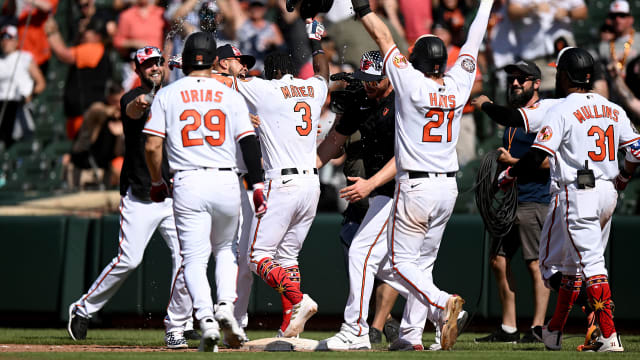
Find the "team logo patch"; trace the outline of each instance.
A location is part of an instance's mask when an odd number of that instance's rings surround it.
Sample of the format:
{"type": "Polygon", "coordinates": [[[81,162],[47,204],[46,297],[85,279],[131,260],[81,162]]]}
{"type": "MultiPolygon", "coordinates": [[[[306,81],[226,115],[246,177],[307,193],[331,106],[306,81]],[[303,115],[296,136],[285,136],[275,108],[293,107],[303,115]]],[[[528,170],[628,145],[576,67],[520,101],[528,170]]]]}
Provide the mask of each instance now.
{"type": "Polygon", "coordinates": [[[629,146],[630,152],[635,158],[640,160],[640,140],[637,140],[629,146]]]}
{"type": "Polygon", "coordinates": [[[389,108],[386,108],[386,106],[383,110],[382,115],[385,116],[389,113],[389,108]]]}
{"type": "Polygon", "coordinates": [[[537,141],[541,142],[545,142],[551,139],[552,137],[552,131],[551,127],[547,126],[544,126],[539,132],[537,136],[537,141]]]}
{"type": "Polygon", "coordinates": [[[532,105],[527,108],[531,110],[537,109],[540,105],[540,104],[541,103],[537,102],[532,105]]]}
{"type": "Polygon", "coordinates": [[[472,60],[468,58],[464,58],[461,63],[461,67],[466,71],[470,73],[472,73],[475,71],[476,67],[475,62],[472,60]]]}
{"type": "Polygon", "coordinates": [[[402,69],[407,68],[408,64],[408,62],[405,56],[401,54],[396,54],[393,58],[393,63],[397,68],[402,69]]]}

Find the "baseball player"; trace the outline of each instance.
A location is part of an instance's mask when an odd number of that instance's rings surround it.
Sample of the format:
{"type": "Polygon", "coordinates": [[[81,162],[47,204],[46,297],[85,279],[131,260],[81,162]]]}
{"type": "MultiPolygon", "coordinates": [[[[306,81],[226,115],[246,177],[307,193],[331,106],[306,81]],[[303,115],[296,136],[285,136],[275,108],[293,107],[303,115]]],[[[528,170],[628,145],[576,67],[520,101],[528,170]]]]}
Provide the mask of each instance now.
{"type": "Polygon", "coordinates": [[[160,175],[160,165],[163,158],[163,144],[166,138],[166,149],[169,165],[174,174],[173,189],[175,221],[184,260],[185,281],[192,296],[195,315],[202,331],[201,351],[215,351],[219,337],[219,326],[224,331],[226,340],[231,347],[239,347],[245,338],[233,315],[236,290],[237,262],[232,247],[237,233],[241,199],[236,166],[236,142],[239,142],[248,171],[247,180],[253,188],[256,213],[260,217],[266,210],[266,203],[262,195],[263,184],[257,143],[246,104],[236,92],[210,77],[216,54],[215,38],[212,33],[195,32],[186,40],[182,55],[182,71],[187,76],[158,91],[152,104],[149,118],[143,130],[147,135],[146,148],[146,160],[152,180],[151,197],[153,201],[162,201],[168,194],[168,186],[160,175]],[[206,271],[212,251],[215,257],[216,267],[217,302],[215,313],[206,271]]]}
{"type": "MultiPolygon", "coordinates": [[[[617,200],[617,195],[614,183],[618,174],[617,159],[618,147],[638,147],[640,136],[634,131],[626,114],[621,107],[590,91],[594,70],[594,60],[586,50],[578,48],[565,48],[559,54],[557,60],[556,93],[565,99],[550,109],[546,115],[546,123],[539,132],[531,150],[514,165],[501,173],[498,180],[500,186],[504,188],[514,181],[516,177],[525,175],[537,168],[547,156],[551,156],[551,206],[542,231],[540,254],[547,256],[545,263],[540,265],[544,277],[552,268],[562,273],[562,281],[554,314],[547,324],[534,334],[551,350],[560,350],[562,345],[562,333],[568,314],[578,295],[583,281],[587,282],[587,295],[602,333],[591,350],[602,352],[624,351],[612,319],[611,296],[604,256],[612,216],[617,200]],[[551,246],[544,246],[548,240],[551,246]]],[[[631,150],[625,159],[631,162],[640,162],[640,154],[631,150]]]]}
{"type": "MultiPolygon", "coordinates": [[[[91,316],[102,308],[116,292],[126,279],[141,263],[145,249],[153,233],[157,229],[165,240],[171,252],[172,260],[172,290],[165,320],[166,331],[165,342],[169,348],[186,348],[187,344],[184,334],[185,330],[193,332],[192,317],[192,302],[184,281],[184,274],[181,269],[182,259],[174,221],[171,197],[161,202],[151,202],[149,195],[151,182],[144,158],[144,137],[141,132],[149,111],[150,101],[147,97],[161,87],[163,78],[162,55],[158,48],[149,46],[137,50],[135,56],[136,72],[141,79],[142,85],[126,93],[121,100],[121,116],[124,128],[126,147],[125,157],[120,180],[120,189],[122,197],[120,207],[120,229],[118,254],[102,272],[85,295],[69,306],[68,332],[72,339],[81,340],[86,338],[87,328],[91,316]]],[[[169,182],[168,164],[164,161],[162,176],[165,182],[169,182]]]]}
{"type": "Polygon", "coordinates": [[[294,337],[303,331],[305,322],[317,311],[317,304],[306,294],[302,294],[300,287],[300,271],[298,265],[298,255],[315,215],[320,193],[319,181],[315,167],[316,153],[317,122],[328,91],[327,84],[329,76],[328,62],[321,48],[320,40],[324,30],[322,24],[312,20],[306,27],[313,51],[313,63],[316,76],[306,80],[293,77],[295,70],[289,55],[281,53],[270,53],[265,60],[265,80],[256,78],[238,82],[238,90],[248,102],[253,112],[261,118],[258,130],[265,171],[265,180],[268,184],[267,195],[271,210],[260,219],[254,219],[251,228],[252,236],[249,255],[252,269],[268,284],[280,293],[283,305],[283,321],[279,330],[279,336],[294,337]]]}
{"type": "MultiPolygon", "coordinates": [[[[392,267],[414,296],[430,309],[428,316],[431,321],[441,324],[441,345],[444,350],[451,349],[457,339],[457,318],[462,309],[463,299],[440,290],[433,283],[432,270],[445,226],[452,213],[458,192],[455,177],[458,166],[455,148],[458,136],[463,105],[467,102],[475,78],[477,53],[486,29],[493,0],[481,0],[477,14],[469,30],[469,35],[454,66],[445,74],[447,55],[445,44],[439,38],[428,35],[419,38],[409,59],[405,58],[395,46],[388,28],[370,8],[368,0],[351,0],[354,10],[384,55],[384,70],[396,92],[396,120],[395,151],[397,174],[393,207],[388,222],[389,229],[387,235],[392,267]]],[[[402,321],[408,318],[406,310],[402,321]]]]}

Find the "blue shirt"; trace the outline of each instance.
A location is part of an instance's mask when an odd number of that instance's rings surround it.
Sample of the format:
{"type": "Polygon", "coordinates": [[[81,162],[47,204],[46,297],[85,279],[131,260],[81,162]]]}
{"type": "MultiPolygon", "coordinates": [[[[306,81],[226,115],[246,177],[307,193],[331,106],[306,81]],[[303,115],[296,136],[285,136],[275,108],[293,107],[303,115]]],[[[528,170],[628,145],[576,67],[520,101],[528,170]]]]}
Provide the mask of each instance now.
{"type": "MultiPolygon", "coordinates": [[[[549,169],[540,169],[532,175],[526,176],[521,176],[517,179],[518,193],[518,202],[532,202],[548,204],[550,201],[549,189],[550,173],[549,169]]],[[[523,128],[507,127],[504,132],[503,141],[504,148],[508,150],[513,157],[520,159],[528,152],[536,137],[537,133],[526,133],[523,128]]]]}

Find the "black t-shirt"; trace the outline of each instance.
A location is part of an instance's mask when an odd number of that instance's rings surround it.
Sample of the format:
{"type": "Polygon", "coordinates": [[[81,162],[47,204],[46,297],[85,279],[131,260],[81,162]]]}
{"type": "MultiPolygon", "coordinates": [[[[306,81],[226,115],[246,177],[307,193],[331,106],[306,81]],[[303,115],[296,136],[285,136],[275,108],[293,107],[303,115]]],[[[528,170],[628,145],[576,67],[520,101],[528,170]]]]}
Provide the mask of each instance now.
{"type": "MultiPolygon", "coordinates": [[[[361,135],[361,144],[362,148],[361,155],[364,164],[365,176],[369,178],[379,171],[394,155],[395,119],[395,93],[393,90],[389,95],[378,102],[372,102],[365,106],[361,107],[361,111],[354,113],[345,113],[336,126],[336,131],[342,135],[349,136],[359,130],[361,135]]],[[[393,197],[396,182],[392,180],[375,189],[371,196],[378,194],[393,197]]]]}
{"type": "MultiPolygon", "coordinates": [[[[124,196],[130,186],[134,196],[142,200],[150,200],[149,193],[151,185],[151,180],[145,158],[145,146],[146,136],[141,132],[148,117],[148,109],[140,119],[131,119],[126,114],[126,106],[138,96],[149,92],[140,86],[124,94],[121,99],[121,117],[123,125],[125,138],[125,150],[124,161],[120,178],[120,193],[124,196]]],[[[170,185],[170,175],[166,152],[163,146],[162,176],[166,183],[170,185]]]]}

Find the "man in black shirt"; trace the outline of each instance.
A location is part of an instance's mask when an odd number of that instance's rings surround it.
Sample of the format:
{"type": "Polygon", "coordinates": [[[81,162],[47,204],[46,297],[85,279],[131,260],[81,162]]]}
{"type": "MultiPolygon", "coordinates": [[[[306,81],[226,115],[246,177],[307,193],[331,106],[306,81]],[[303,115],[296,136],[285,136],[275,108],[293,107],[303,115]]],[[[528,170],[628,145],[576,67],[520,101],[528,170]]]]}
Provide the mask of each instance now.
{"type": "MultiPolygon", "coordinates": [[[[171,298],[167,308],[165,340],[167,347],[174,349],[188,347],[185,336],[193,338],[198,336],[193,330],[192,301],[184,281],[184,275],[181,268],[182,258],[173,215],[172,199],[168,198],[161,202],[152,202],[149,196],[151,181],[144,155],[145,137],[142,132],[155,91],[162,86],[163,76],[163,59],[160,50],[154,47],[147,46],[136,51],[136,71],[142,82],[142,86],[136,88],[123,95],[121,99],[121,117],[124,129],[126,149],[124,162],[120,180],[120,189],[122,197],[120,207],[120,226],[118,255],[105,268],[93,284],[88,292],[70,306],[69,313],[68,331],[73,340],[85,339],[90,317],[104,306],[141,262],[146,248],[155,230],[159,231],[170,249],[173,263],[171,298]]],[[[169,167],[165,159],[163,166],[163,177],[166,183],[170,183],[169,167]]]]}

